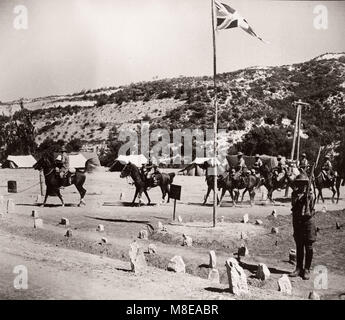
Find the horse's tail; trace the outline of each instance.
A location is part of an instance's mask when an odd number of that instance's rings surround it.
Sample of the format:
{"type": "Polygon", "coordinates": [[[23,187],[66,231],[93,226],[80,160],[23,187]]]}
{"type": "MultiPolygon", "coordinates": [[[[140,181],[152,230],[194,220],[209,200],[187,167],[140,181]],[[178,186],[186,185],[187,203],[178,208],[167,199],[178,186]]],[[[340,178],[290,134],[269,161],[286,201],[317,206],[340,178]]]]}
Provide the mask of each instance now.
{"type": "Polygon", "coordinates": [[[173,183],[174,178],[176,174],[172,172],[173,173],[170,173],[168,174],[170,178],[170,182],[169,180],[170,184],[173,183]]]}

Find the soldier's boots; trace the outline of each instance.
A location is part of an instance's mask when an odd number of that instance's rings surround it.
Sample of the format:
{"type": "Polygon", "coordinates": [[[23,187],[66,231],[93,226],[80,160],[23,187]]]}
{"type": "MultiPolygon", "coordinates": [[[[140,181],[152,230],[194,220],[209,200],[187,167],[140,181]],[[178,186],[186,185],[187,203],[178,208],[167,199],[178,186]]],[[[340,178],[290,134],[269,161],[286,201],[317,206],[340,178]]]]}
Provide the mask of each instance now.
{"type": "Polygon", "coordinates": [[[297,277],[302,275],[302,269],[298,268],[297,267],[294,271],[289,274],[289,277],[297,277]]]}
{"type": "Polygon", "coordinates": [[[303,277],[302,275],[303,280],[309,280],[310,278],[310,270],[309,269],[305,269],[303,273],[303,277]]]}

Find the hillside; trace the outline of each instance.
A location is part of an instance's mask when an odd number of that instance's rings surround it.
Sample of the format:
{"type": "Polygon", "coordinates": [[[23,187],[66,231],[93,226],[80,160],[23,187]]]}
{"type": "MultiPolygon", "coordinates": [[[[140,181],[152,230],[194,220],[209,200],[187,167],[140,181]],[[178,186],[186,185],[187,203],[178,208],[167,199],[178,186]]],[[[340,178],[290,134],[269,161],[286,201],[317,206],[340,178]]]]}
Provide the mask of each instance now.
{"type": "MultiPolygon", "coordinates": [[[[41,143],[46,137],[68,140],[78,137],[88,144],[98,145],[103,144],[114,125],[119,128],[128,127],[136,128],[141,120],[149,120],[152,127],[169,128],[212,128],[213,114],[212,100],[213,94],[212,77],[184,77],[132,84],[128,86],[114,87],[84,91],[70,95],[45,97],[34,99],[24,99],[24,107],[32,111],[34,124],[37,130],[36,142],[41,143]]],[[[303,108],[303,128],[306,137],[316,131],[328,142],[339,137],[345,126],[345,53],[333,54],[327,53],[306,62],[276,67],[261,67],[245,69],[218,75],[219,127],[227,130],[229,139],[236,143],[253,125],[281,127],[288,126],[295,117],[295,109],[291,103],[300,99],[311,104],[309,109],[303,108]]],[[[18,101],[0,103],[0,113],[7,117],[20,109],[18,101]]]]}

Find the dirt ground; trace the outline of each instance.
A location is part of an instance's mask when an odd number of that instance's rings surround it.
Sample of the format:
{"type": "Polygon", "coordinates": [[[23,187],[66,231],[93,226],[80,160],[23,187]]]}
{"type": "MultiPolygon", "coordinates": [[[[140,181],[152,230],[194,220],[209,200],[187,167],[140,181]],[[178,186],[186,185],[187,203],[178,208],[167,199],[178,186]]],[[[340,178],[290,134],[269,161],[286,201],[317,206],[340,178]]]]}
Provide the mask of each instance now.
{"type": "Polygon", "coordinates": [[[213,228],[211,197],[207,206],[201,205],[207,187],[203,177],[176,176],[174,183],[182,186],[182,200],[177,202],[177,216],[181,216],[182,223],[172,221],[173,203],[160,204],[161,194],[158,188],[148,191],[154,205],[139,207],[127,206],[134,194],[134,187],[119,177],[119,173],[97,172],[87,175],[86,188],[86,206],[76,207],[79,197],[74,187],[67,188],[62,191],[66,204],[62,208],[58,198],[49,198],[47,207],[41,209],[35,201],[40,193],[38,172],[31,170],[18,170],[2,169],[0,173],[0,203],[3,196],[3,206],[0,211],[4,213],[7,200],[11,197],[15,204],[14,211],[0,217],[0,299],[239,299],[228,292],[227,276],[224,263],[227,258],[233,257],[242,242],[248,247],[250,256],[241,260],[248,278],[250,294],[240,299],[306,299],[310,291],[314,290],[320,294],[322,299],[341,299],[345,295],[345,245],[344,240],[345,212],[344,187],[341,191],[341,198],[338,204],[332,204],[329,197],[331,192],[326,191],[326,203],[317,205],[316,223],[319,229],[315,250],[313,266],[324,265],[327,269],[328,282],[327,289],[315,289],[314,284],[317,274],[312,273],[311,280],[292,279],[293,295],[287,296],[278,292],[277,279],[283,274],[293,270],[294,266],[288,262],[289,252],[294,246],[292,231],[289,199],[283,198],[283,192],[275,192],[276,204],[268,204],[262,200],[264,189],[257,192],[255,205],[251,207],[246,197],[243,204],[233,207],[227,195],[217,213],[217,226],[213,228]],[[133,274],[130,270],[128,251],[130,242],[137,240],[145,249],[151,242],[157,245],[157,254],[145,254],[150,267],[142,274],[133,274]],[[14,277],[13,268],[17,265],[24,265],[28,268],[29,285],[27,290],[16,290],[13,285],[14,277]],[[221,283],[216,285],[207,281],[209,250],[215,250],[217,255],[217,267],[220,273],[221,283]],[[176,274],[166,271],[168,261],[175,255],[181,255],[186,264],[186,274],[176,274]],[[258,262],[266,263],[272,272],[268,281],[258,281],[254,276],[258,262]],[[37,210],[44,223],[44,229],[33,229],[32,210],[37,210]],[[66,227],[59,224],[62,217],[69,218],[73,237],[65,237],[66,227]],[[17,180],[18,193],[10,194],[6,191],[8,180],[17,180]],[[183,233],[193,238],[193,247],[182,247],[183,233]],[[140,230],[149,230],[149,240],[139,240],[138,235],[140,230]],[[158,220],[166,226],[166,232],[157,231],[158,220]],[[244,214],[249,214],[249,223],[240,223],[244,214]],[[98,224],[103,224],[106,230],[101,233],[96,230],[98,224]],[[279,234],[271,234],[272,227],[278,227],[279,234]],[[255,225],[255,219],[263,220],[263,225],[255,225]],[[271,217],[272,210],[276,210],[278,218],[271,217]],[[107,238],[107,244],[100,243],[102,236],[107,238]],[[336,222],[342,227],[336,229],[336,222]]]}

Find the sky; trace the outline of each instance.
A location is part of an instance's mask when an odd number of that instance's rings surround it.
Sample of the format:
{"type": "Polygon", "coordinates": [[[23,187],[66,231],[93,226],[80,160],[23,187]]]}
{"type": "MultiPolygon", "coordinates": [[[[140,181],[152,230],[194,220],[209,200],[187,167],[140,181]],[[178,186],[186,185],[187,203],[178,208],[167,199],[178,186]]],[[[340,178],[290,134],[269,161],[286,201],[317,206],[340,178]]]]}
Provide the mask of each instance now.
{"type": "MultiPolygon", "coordinates": [[[[0,0],[0,102],[23,98],[31,98],[56,94],[65,94],[103,87],[123,85],[140,81],[151,81],[154,77],[165,78],[184,76],[212,75],[213,69],[213,56],[210,0],[16,0],[0,0]],[[28,13],[28,29],[18,30],[14,28],[14,20],[17,15],[14,11],[15,5],[25,5],[28,13]]],[[[257,33],[270,44],[265,44],[238,28],[217,32],[217,72],[227,72],[253,66],[269,66],[289,64],[306,61],[326,52],[345,52],[345,1],[280,1],[258,0],[221,0],[237,10],[244,17],[257,33]],[[317,4],[324,4],[328,11],[328,29],[319,31],[312,23],[316,15],[313,11],[317,4]]]]}

